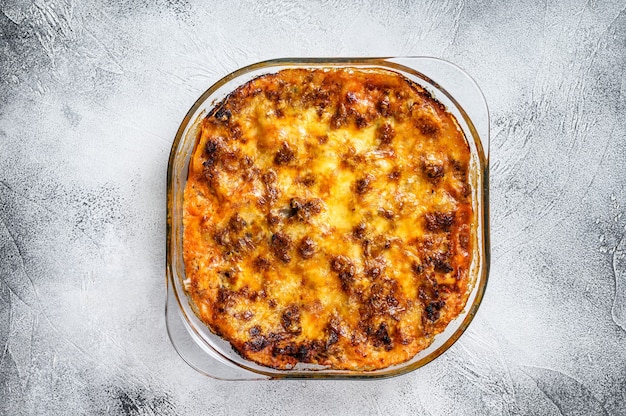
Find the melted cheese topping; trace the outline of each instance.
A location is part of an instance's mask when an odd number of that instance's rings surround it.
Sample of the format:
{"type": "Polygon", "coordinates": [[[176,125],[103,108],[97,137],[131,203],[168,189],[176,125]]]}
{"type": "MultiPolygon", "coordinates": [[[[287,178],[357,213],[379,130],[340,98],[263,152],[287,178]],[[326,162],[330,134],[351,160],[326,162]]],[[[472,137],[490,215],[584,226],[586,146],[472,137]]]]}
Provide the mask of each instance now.
{"type": "Polygon", "coordinates": [[[233,92],[200,122],[184,197],[184,252],[189,296],[199,317],[212,331],[228,340],[240,355],[268,367],[287,369],[299,362],[318,364],[335,369],[372,370],[408,361],[429,344],[464,309],[471,280],[469,270],[475,237],[472,227],[472,194],[468,179],[470,152],[465,138],[453,117],[423,89],[395,72],[377,69],[334,68],[330,69],[290,69],[256,78],[233,92]]]}

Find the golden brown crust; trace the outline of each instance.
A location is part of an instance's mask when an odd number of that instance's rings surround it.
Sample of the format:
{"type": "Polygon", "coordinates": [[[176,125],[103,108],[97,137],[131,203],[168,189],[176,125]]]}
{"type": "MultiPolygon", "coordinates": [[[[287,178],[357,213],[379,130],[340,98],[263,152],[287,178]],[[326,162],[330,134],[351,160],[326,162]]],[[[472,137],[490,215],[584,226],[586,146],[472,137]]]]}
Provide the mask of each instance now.
{"type": "Polygon", "coordinates": [[[228,340],[241,356],[266,366],[285,369],[299,362],[318,364],[336,369],[371,370],[405,362],[427,346],[464,308],[470,283],[469,269],[474,245],[472,197],[468,176],[470,153],[468,145],[454,118],[423,89],[390,70],[336,68],[332,69],[289,69],[254,79],[233,92],[200,122],[197,145],[191,160],[184,199],[184,253],[189,295],[200,318],[216,333],[228,340]]]}

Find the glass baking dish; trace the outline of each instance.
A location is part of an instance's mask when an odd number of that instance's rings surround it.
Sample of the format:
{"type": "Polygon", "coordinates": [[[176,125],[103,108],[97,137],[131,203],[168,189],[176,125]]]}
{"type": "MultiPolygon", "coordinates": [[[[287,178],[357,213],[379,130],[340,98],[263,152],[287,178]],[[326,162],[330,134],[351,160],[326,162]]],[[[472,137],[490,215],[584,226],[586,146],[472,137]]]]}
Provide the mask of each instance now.
{"type": "Polygon", "coordinates": [[[170,153],[167,176],[167,240],[166,263],[167,288],[166,319],[169,337],[178,354],[194,369],[210,377],[226,380],[249,380],[306,378],[325,379],[361,379],[397,376],[416,369],[428,363],[443,353],[460,337],[476,314],[487,284],[489,263],[488,168],[489,140],[489,116],[484,96],[473,79],[457,66],[439,59],[428,57],[397,57],[393,58],[316,58],[271,60],[244,67],[224,77],[202,94],[185,116],[178,130],[170,153]],[[279,370],[262,366],[241,357],[231,348],[229,343],[211,332],[193,311],[183,286],[185,275],[183,252],[183,195],[188,173],[188,166],[196,140],[195,123],[235,89],[258,76],[293,67],[304,68],[337,67],[384,68],[398,72],[427,90],[454,115],[469,143],[471,151],[470,173],[474,204],[477,244],[470,270],[473,280],[465,309],[444,331],[436,336],[430,346],[405,363],[373,371],[353,371],[310,368],[297,366],[289,370],[279,370]]]}

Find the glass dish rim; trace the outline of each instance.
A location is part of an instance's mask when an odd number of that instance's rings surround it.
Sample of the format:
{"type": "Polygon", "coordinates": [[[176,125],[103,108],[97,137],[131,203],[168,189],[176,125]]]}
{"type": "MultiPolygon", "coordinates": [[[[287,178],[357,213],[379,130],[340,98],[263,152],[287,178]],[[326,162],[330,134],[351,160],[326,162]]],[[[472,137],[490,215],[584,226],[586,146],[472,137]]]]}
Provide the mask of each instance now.
{"type": "MultiPolygon", "coordinates": [[[[426,56],[407,56],[403,57],[381,57],[283,58],[266,60],[242,67],[221,78],[204,91],[187,112],[178,129],[169,154],[167,176],[166,277],[167,294],[172,291],[182,318],[188,330],[194,331],[197,337],[203,338],[189,318],[181,298],[187,299],[185,293],[180,293],[175,281],[177,274],[174,270],[172,245],[174,241],[173,237],[172,214],[174,201],[173,188],[174,181],[173,172],[175,162],[180,155],[177,151],[187,129],[195,121],[191,119],[214,93],[230,81],[254,71],[273,68],[277,70],[292,66],[297,67],[344,67],[352,65],[364,67],[371,66],[382,67],[408,73],[418,77],[434,87],[451,101],[464,118],[477,149],[479,177],[482,182],[481,186],[482,198],[477,199],[477,205],[482,211],[482,235],[477,235],[477,242],[482,244],[478,251],[481,263],[481,270],[475,277],[474,286],[469,293],[475,290],[476,294],[472,303],[465,306],[466,313],[458,327],[444,343],[424,357],[413,362],[408,362],[375,371],[322,369],[318,370],[277,370],[267,367],[267,371],[249,367],[224,356],[214,346],[209,345],[216,353],[236,367],[270,379],[372,379],[393,377],[413,371],[429,363],[444,353],[460,338],[474,318],[482,302],[489,277],[490,260],[489,225],[489,153],[483,145],[483,140],[469,116],[459,102],[438,83],[417,69],[392,61],[406,59],[420,59],[437,61],[454,67],[469,79],[480,94],[487,121],[486,136],[487,146],[489,142],[489,113],[484,95],[473,78],[457,65],[443,59],[426,56]]],[[[205,370],[200,370],[186,360],[174,344],[175,351],[193,368],[206,374],[205,370]]],[[[215,102],[211,102],[208,107],[214,106],[215,102]]],[[[168,327],[168,335],[172,338],[168,327]]]]}

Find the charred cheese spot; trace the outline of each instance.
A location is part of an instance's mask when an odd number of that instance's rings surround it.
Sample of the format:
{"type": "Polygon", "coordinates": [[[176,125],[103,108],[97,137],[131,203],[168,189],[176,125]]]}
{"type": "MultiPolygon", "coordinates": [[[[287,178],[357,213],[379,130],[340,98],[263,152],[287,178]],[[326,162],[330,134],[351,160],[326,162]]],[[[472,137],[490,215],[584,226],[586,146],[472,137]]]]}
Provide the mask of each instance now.
{"type": "Polygon", "coordinates": [[[425,220],[426,228],[430,231],[436,232],[441,231],[445,232],[449,231],[454,221],[455,217],[455,212],[437,212],[433,213],[425,213],[425,220]]]}
{"type": "Polygon", "coordinates": [[[470,269],[476,238],[473,220],[469,146],[453,117],[422,88],[393,72],[380,69],[330,68],[322,69],[289,69],[256,78],[234,91],[198,124],[197,144],[189,164],[189,173],[184,196],[184,257],[188,294],[201,320],[245,358],[271,368],[288,369],[301,362],[326,366],[334,369],[371,370],[405,362],[432,343],[433,339],[463,310],[471,282],[470,269]]]}
{"type": "Polygon", "coordinates": [[[308,259],[312,257],[315,253],[315,244],[313,240],[312,239],[308,237],[304,237],[301,241],[299,245],[298,250],[300,257],[304,259],[308,259]]]}
{"type": "Polygon", "coordinates": [[[282,142],[281,146],[274,158],[274,163],[278,165],[285,165],[289,163],[295,159],[295,154],[294,152],[287,142],[282,142]]]}
{"type": "Polygon", "coordinates": [[[290,263],[291,259],[289,252],[291,248],[292,242],[290,237],[284,233],[279,232],[272,235],[270,244],[272,251],[276,257],[280,260],[285,263],[290,263]]]}
{"type": "Polygon", "coordinates": [[[300,221],[308,221],[312,217],[316,215],[321,213],[322,209],[322,199],[316,198],[309,200],[304,200],[300,198],[292,198],[290,201],[290,209],[288,212],[288,216],[297,218],[300,221]]]}
{"type": "Polygon", "coordinates": [[[313,186],[316,182],[316,177],[312,173],[308,173],[300,177],[299,176],[297,180],[300,184],[301,182],[305,187],[309,187],[313,186]]]}
{"type": "Polygon", "coordinates": [[[357,194],[363,194],[367,192],[369,190],[372,180],[371,176],[367,176],[357,180],[355,184],[355,190],[357,194]]]}
{"type": "Polygon", "coordinates": [[[258,257],[254,260],[253,265],[253,267],[255,271],[259,272],[268,270],[270,267],[270,261],[267,259],[263,257],[258,257]]]}
{"type": "Polygon", "coordinates": [[[392,124],[386,123],[385,123],[378,129],[377,133],[377,137],[382,145],[389,145],[394,137],[395,137],[395,131],[391,125],[392,124]]]}
{"type": "Polygon", "coordinates": [[[298,305],[291,305],[286,308],[281,315],[281,323],[285,331],[295,335],[300,334],[302,330],[300,324],[300,311],[298,305]]]}
{"type": "Polygon", "coordinates": [[[214,118],[219,121],[222,122],[228,122],[230,119],[232,115],[231,111],[222,106],[222,107],[218,108],[216,112],[214,114],[214,118]]]}
{"type": "Polygon", "coordinates": [[[427,178],[432,182],[435,183],[444,176],[444,166],[440,159],[435,158],[431,157],[431,158],[422,160],[422,169],[427,178]]]}
{"type": "Polygon", "coordinates": [[[425,115],[419,115],[416,119],[415,124],[418,129],[423,135],[431,137],[436,137],[439,132],[439,127],[437,123],[431,118],[425,115]]]}
{"type": "Polygon", "coordinates": [[[361,222],[356,226],[355,226],[353,230],[353,234],[355,238],[360,239],[364,238],[366,234],[367,225],[365,222],[361,222]]]}
{"type": "Polygon", "coordinates": [[[352,261],[344,255],[333,256],[330,262],[331,268],[338,276],[342,287],[344,291],[349,291],[350,287],[355,275],[355,267],[352,261]]]}

